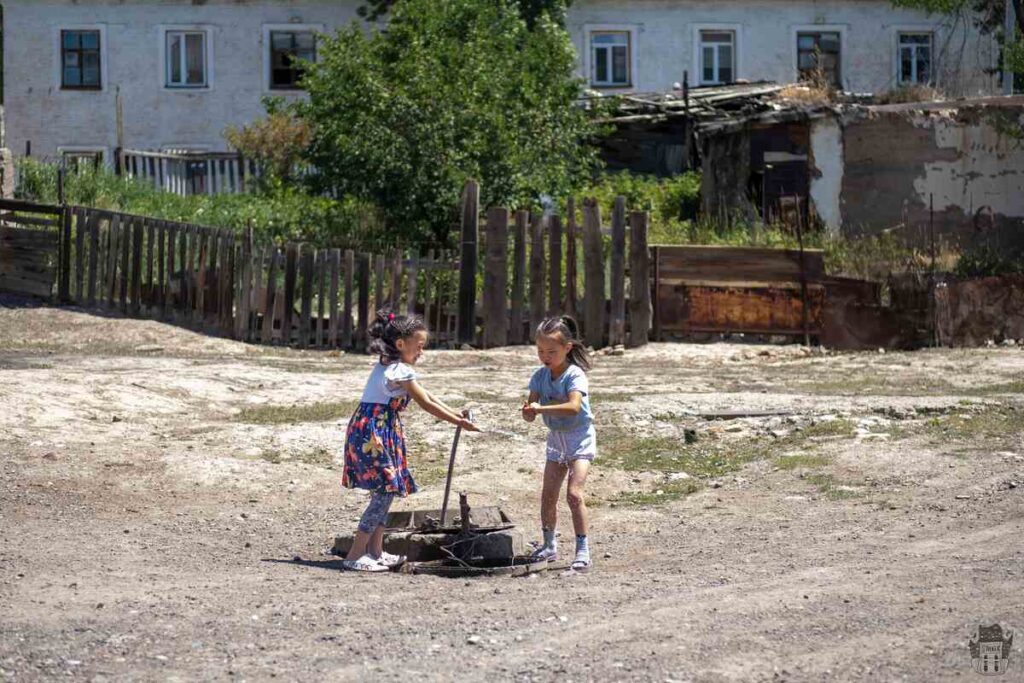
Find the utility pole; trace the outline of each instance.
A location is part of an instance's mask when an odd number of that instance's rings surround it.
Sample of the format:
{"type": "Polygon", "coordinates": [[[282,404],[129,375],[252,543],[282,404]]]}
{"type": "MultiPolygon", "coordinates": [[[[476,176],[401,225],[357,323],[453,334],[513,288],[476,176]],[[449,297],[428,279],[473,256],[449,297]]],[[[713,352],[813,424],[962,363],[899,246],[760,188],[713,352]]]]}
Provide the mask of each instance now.
{"type": "Polygon", "coordinates": [[[1015,91],[1014,86],[1014,74],[1011,68],[1011,62],[1010,55],[1011,47],[1016,43],[1017,27],[1013,0],[1005,0],[1004,45],[1003,68],[1003,90],[1005,95],[1013,95],[1015,91]]]}

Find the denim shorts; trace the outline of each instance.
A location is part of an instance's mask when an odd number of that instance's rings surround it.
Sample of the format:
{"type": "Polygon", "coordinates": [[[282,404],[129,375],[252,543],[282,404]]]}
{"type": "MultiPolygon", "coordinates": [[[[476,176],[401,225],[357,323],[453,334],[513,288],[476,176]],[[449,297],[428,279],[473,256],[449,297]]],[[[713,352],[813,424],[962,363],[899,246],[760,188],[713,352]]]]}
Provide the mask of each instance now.
{"type": "Polygon", "coordinates": [[[552,462],[567,464],[576,460],[582,460],[593,461],[596,455],[596,431],[592,423],[584,427],[569,431],[550,431],[547,438],[546,460],[552,462]]]}

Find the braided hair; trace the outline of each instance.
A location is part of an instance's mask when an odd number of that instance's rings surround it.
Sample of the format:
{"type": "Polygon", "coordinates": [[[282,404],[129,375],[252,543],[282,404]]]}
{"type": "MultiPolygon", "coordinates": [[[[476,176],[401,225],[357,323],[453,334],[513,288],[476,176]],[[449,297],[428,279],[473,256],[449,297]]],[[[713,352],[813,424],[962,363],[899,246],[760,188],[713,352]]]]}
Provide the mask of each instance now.
{"type": "Polygon", "coordinates": [[[536,335],[552,336],[559,335],[564,342],[572,344],[567,357],[568,362],[579,367],[585,371],[591,370],[592,364],[581,337],[577,321],[569,315],[561,315],[544,319],[537,328],[536,335]]]}
{"type": "Polygon", "coordinates": [[[377,313],[374,321],[369,328],[368,335],[370,340],[369,347],[370,353],[379,354],[380,364],[389,364],[400,360],[401,356],[396,343],[400,339],[405,339],[413,336],[416,332],[428,330],[426,324],[419,315],[397,315],[388,309],[381,309],[377,313]]]}

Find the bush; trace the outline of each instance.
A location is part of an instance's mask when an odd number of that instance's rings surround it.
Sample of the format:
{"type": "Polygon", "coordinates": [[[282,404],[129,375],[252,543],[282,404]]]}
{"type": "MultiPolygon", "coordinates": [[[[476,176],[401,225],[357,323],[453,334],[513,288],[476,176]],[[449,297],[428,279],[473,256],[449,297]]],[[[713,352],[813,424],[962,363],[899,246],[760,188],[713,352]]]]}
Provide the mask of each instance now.
{"type": "Polygon", "coordinates": [[[954,272],[957,276],[965,279],[1014,274],[1024,274],[1024,247],[1010,248],[988,244],[982,244],[969,247],[963,251],[955,267],[954,272]]]}

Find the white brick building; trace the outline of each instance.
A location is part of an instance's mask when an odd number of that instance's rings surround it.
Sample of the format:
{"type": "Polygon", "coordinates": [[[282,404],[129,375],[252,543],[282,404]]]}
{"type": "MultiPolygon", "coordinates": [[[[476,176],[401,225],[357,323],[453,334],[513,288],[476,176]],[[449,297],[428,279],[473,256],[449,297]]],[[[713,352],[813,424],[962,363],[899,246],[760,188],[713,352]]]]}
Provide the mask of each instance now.
{"type": "MultiPolygon", "coordinates": [[[[263,95],[298,96],[289,86],[288,53],[310,54],[313,32],[331,31],[354,20],[360,0],[21,0],[4,1],[4,98],[8,147],[15,153],[54,158],[61,154],[101,154],[106,163],[118,145],[148,149],[224,150],[223,129],[261,116],[263,95]]],[[[847,90],[882,92],[905,80],[934,80],[958,95],[995,92],[995,77],[984,72],[997,64],[994,42],[970,27],[951,30],[937,18],[893,8],[888,0],[575,0],[567,24],[580,55],[580,73],[594,89],[666,91],[688,71],[692,85],[739,79],[793,81],[819,50],[832,77],[847,90]]]]}

